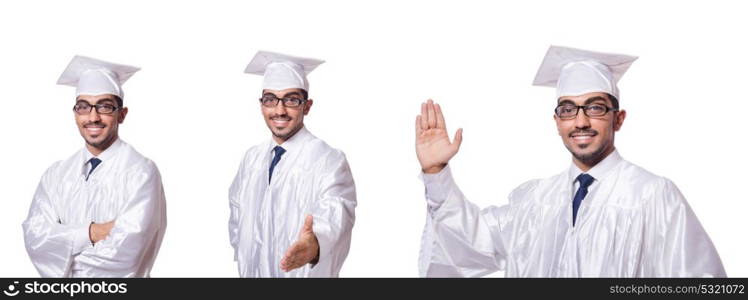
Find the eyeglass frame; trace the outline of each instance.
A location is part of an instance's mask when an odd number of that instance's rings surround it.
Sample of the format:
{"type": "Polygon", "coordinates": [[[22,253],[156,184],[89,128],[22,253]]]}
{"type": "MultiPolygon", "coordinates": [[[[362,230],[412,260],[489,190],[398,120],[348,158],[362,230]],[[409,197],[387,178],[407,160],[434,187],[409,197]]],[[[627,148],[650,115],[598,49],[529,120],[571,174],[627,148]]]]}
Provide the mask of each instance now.
{"type": "Polygon", "coordinates": [[[272,108],[277,106],[279,102],[282,102],[283,106],[287,108],[296,108],[300,107],[308,101],[309,100],[304,98],[298,97],[287,97],[279,98],[274,95],[270,94],[264,94],[263,96],[259,98],[260,104],[264,107],[272,108]],[[263,100],[266,97],[273,97],[275,100],[275,104],[270,106],[266,106],[263,100]],[[288,106],[287,103],[289,101],[294,101],[296,100],[301,100],[299,104],[296,106],[288,106]]]}
{"type": "Polygon", "coordinates": [[[102,114],[109,115],[114,113],[117,111],[122,109],[122,107],[117,106],[107,103],[101,103],[93,104],[93,105],[84,101],[78,101],[73,107],[73,111],[78,115],[83,115],[90,114],[92,110],[96,110],[97,114],[102,114]],[[83,113],[79,113],[75,108],[82,104],[84,104],[89,107],[88,112],[83,113]],[[103,113],[98,110],[101,108],[106,105],[114,107],[113,108],[112,112],[107,113],[103,113]]]}
{"type": "Polygon", "coordinates": [[[584,111],[585,116],[592,118],[596,118],[604,116],[609,112],[613,111],[614,112],[619,111],[619,108],[611,107],[601,104],[574,105],[567,103],[565,104],[558,104],[554,110],[554,114],[561,119],[565,120],[569,120],[574,119],[577,117],[580,110],[584,111]],[[575,107],[576,111],[573,117],[561,117],[557,110],[561,107],[565,106],[570,107],[575,107]],[[605,112],[597,116],[590,116],[587,111],[587,108],[591,106],[599,106],[605,108],[605,112]]]}

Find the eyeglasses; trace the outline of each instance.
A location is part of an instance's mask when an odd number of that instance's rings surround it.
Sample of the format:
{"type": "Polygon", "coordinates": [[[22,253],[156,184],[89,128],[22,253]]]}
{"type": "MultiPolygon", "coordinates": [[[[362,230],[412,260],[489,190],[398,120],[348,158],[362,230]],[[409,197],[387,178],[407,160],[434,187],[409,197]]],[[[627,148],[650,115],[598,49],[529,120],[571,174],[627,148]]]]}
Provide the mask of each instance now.
{"type": "Polygon", "coordinates": [[[602,117],[610,111],[618,111],[618,109],[599,104],[593,104],[580,106],[568,104],[563,104],[555,107],[555,113],[559,118],[567,120],[576,118],[581,107],[587,117],[602,117]]]}
{"type": "Polygon", "coordinates": [[[308,100],[302,98],[296,97],[290,97],[278,98],[272,95],[265,95],[259,99],[259,100],[263,106],[268,107],[276,107],[280,101],[286,107],[293,108],[298,107],[302,104],[308,100]]]}
{"type": "Polygon", "coordinates": [[[91,105],[85,102],[81,102],[76,104],[72,109],[79,115],[91,114],[90,113],[94,107],[98,114],[110,114],[120,109],[121,108],[107,103],[91,105]]]}

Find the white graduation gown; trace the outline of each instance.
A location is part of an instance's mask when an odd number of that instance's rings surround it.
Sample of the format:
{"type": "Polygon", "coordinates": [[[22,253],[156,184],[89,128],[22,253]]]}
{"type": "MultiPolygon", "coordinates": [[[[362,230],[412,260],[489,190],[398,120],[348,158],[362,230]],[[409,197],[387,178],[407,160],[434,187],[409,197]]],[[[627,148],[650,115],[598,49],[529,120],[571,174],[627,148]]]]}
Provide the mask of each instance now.
{"type": "Polygon", "coordinates": [[[34,196],[27,219],[23,223],[25,246],[33,264],[42,277],[148,277],[161,243],[166,225],[166,210],[164,193],[159,172],[154,163],[134,150],[130,145],[118,139],[97,157],[102,161],[86,181],[86,175],[90,167],[88,160],[93,156],[85,147],[66,160],[54,163],[43,175],[34,196]],[[107,238],[92,245],[89,238],[89,226],[91,222],[103,223],[116,220],[107,238]]]}
{"type": "Polygon", "coordinates": [[[229,191],[230,215],[229,226],[230,242],[234,249],[240,276],[245,277],[337,277],[349,250],[355,217],[356,196],[353,178],[344,153],[329,146],[303,128],[281,145],[286,151],[274,169],[272,182],[268,184],[270,162],[273,157],[273,149],[277,144],[272,140],[250,148],[245,155],[229,191]],[[305,218],[310,213],[313,217],[313,231],[319,242],[319,261],[313,266],[309,264],[289,272],[280,270],[280,262],[288,248],[297,240],[305,218]]]}
{"type": "Polygon", "coordinates": [[[725,271],[715,248],[683,196],[670,180],[655,175],[623,159],[615,151],[587,172],[595,178],[579,209],[575,226],[572,226],[572,200],[578,183],[573,182],[581,172],[574,164],[565,172],[549,178],[532,180],[521,185],[509,194],[509,204],[499,207],[493,206],[481,209],[464,197],[452,178],[449,167],[436,174],[423,174],[428,205],[428,217],[423,235],[419,263],[420,275],[434,277],[472,277],[485,275],[503,269],[506,277],[725,277],[725,271]]]}

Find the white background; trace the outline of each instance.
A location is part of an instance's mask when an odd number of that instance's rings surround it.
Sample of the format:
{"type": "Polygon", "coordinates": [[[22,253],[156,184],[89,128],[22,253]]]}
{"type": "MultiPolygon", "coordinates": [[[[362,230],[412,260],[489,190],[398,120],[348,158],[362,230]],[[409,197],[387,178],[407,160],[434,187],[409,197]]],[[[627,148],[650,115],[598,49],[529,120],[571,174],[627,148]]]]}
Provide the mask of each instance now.
{"type": "Polygon", "coordinates": [[[156,277],[238,276],[228,238],[228,189],[245,149],[270,137],[257,102],[262,78],[241,73],[257,49],[263,49],[328,60],[309,76],[314,106],[305,122],[311,132],[347,154],[356,181],[359,203],[350,254],[340,276],[415,276],[425,205],[414,148],[414,120],[421,102],[430,97],[442,104],[451,134],[459,127],[465,128],[463,147],[451,164],[463,193],[481,206],[505,204],[508,192],[526,180],[554,175],[568,167],[571,158],[557,134],[552,117],[554,90],[530,85],[549,44],[641,56],[620,82],[622,106],[629,114],[615,144],[626,159],[673,180],[681,189],[714,242],[730,276],[748,276],[746,197],[746,78],[748,45],[745,36],[748,20],[740,2],[632,1],[515,1],[511,4],[465,1],[373,1],[369,3],[310,1],[225,1],[1,1],[0,16],[0,276],[38,276],[25,251],[21,227],[40,176],[55,161],[67,158],[84,145],[73,119],[74,88],[54,85],[69,60],[77,54],[143,67],[124,87],[130,112],[120,131],[122,138],[156,162],[162,173],[168,204],[168,229],[152,274],[156,277]]]}

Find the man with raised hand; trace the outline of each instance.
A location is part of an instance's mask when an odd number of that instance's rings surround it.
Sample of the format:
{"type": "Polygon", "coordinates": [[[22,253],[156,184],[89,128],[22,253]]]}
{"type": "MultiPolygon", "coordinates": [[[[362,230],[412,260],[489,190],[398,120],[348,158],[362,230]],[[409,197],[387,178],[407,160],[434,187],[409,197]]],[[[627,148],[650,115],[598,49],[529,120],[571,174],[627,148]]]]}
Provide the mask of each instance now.
{"type": "MultiPolygon", "coordinates": [[[[416,119],[416,153],[422,168],[428,206],[428,216],[422,239],[419,268],[421,276],[482,276],[501,269],[509,277],[724,277],[725,272],[715,247],[676,185],[666,178],[651,173],[623,159],[614,146],[615,132],[621,129],[627,113],[619,107],[617,82],[637,57],[552,46],[548,51],[533,84],[556,87],[556,105],[553,116],[561,139],[571,154],[571,162],[568,169],[554,176],[526,181],[509,194],[509,202],[505,205],[480,208],[466,199],[453,179],[448,162],[457,153],[462,142],[462,129],[458,130],[453,141],[449,140],[441,107],[430,100],[422,104],[421,113],[416,119]]],[[[481,176],[490,176],[490,170],[483,170],[481,176]]]]}

